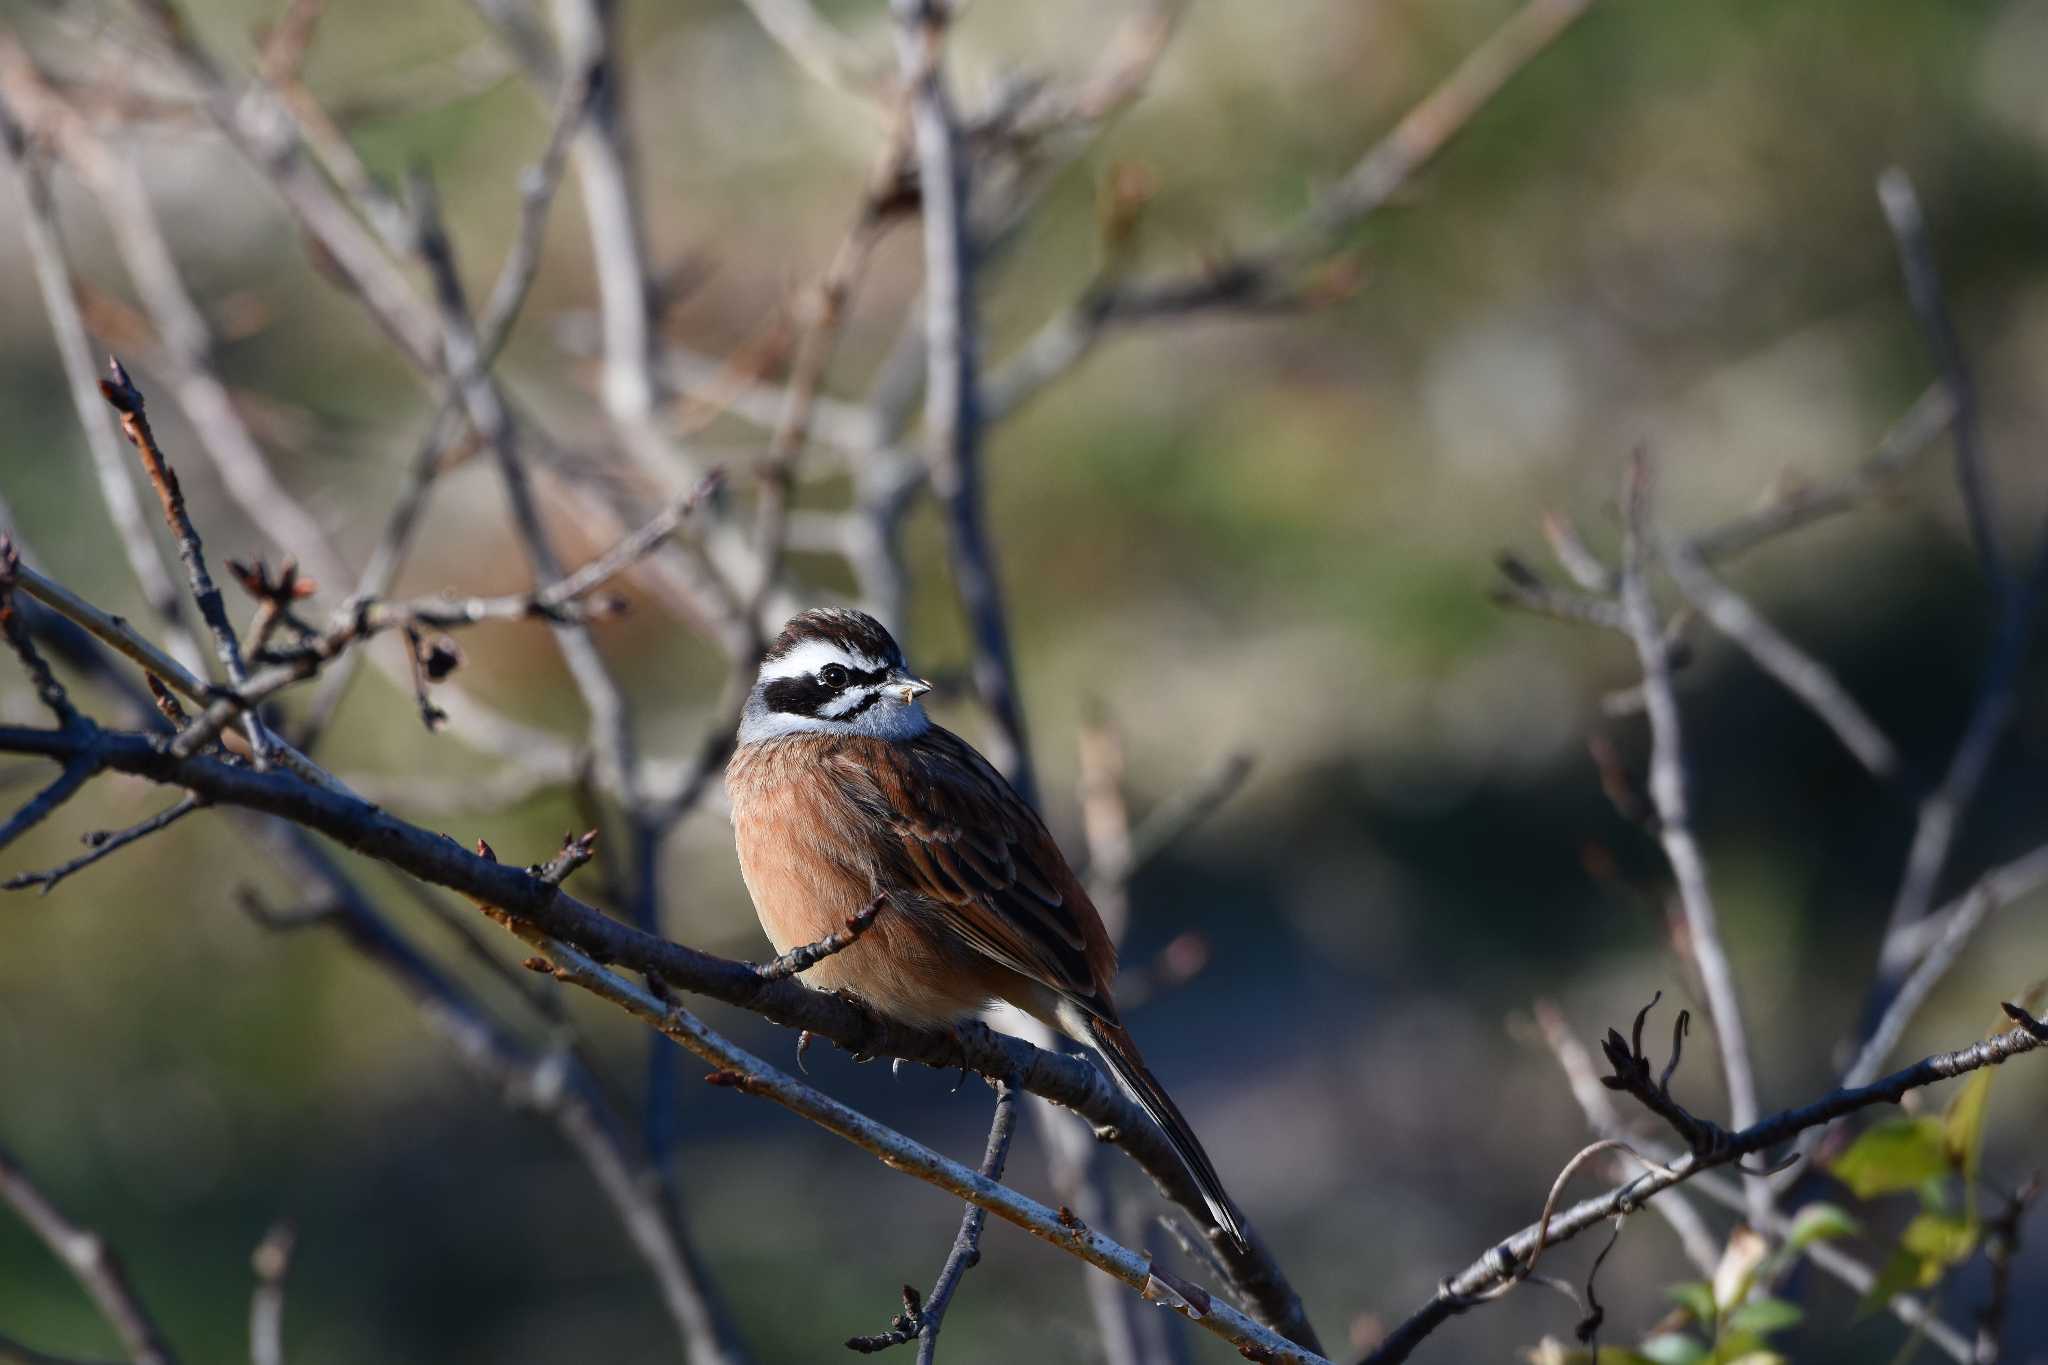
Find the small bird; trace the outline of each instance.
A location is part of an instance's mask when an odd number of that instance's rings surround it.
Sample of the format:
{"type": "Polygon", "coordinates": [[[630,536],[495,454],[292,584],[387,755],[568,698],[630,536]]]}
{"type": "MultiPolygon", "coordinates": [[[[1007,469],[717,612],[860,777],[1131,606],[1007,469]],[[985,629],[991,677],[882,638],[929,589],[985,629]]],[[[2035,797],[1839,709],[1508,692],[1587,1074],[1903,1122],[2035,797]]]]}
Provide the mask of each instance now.
{"type": "Polygon", "coordinates": [[[818,608],[794,617],[767,651],[745,707],[727,777],[742,874],[766,934],[779,952],[821,941],[879,896],[884,907],[865,933],[803,973],[813,987],[852,994],[886,1017],[918,1025],[949,1027],[1002,1000],[1099,1053],[1111,1073],[1163,1132],[1221,1227],[1243,1245],[1245,1226],[1203,1148],[1120,1022],[1111,991],[1117,955],[1092,902],[1041,819],[991,764],[966,741],[929,720],[919,699],[931,686],[908,671],[901,649],[880,622],[860,611],[818,608]]]}

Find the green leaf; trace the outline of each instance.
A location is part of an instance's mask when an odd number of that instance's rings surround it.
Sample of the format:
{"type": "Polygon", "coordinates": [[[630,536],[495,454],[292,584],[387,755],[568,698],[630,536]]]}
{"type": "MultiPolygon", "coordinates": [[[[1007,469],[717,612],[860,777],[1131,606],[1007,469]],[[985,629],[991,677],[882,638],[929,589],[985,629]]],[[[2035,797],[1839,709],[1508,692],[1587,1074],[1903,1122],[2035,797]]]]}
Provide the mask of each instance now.
{"type": "Polygon", "coordinates": [[[1911,1189],[1950,1170],[1943,1123],[1938,1119],[1924,1116],[1892,1119],[1878,1124],[1865,1131],[1832,1163],[1831,1170],[1860,1200],[1911,1189]]]}
{"type": "Polygon", "coordinates": [[[1923,1213],[1912,1220],[1901,1235],[1900,1248],[1941,1270],[1968,1259],[1976,1245],[1979,1229],[1975,1221],[1967,1218],[1923,1213]]]}
{"type": "MultiPolygon", "coordinates": [[[[1917,1256],[1902,1247],[1894,1251],[1859,1304],[1855,1316],[1859,1320],[1878,1311],[1894,1297],[1902,1292],[1923,1287],[1923,1278],[1927,1269],[1926,1264],[1917,1256]]],[[[1938,1266],[1933,1277],[1939,1278],[1938,1266]]]]}
{"type": "Polygon", "coordinates": [[[1973,1191],[1980,1166],[1989,1093],[1996,1068],[1983,1068],[1968,1078],[1949,1105],[1944,1117],[1944,1138],[1950,1160],[1964,1177],[1966,1191],[1973,1191]]]}
{"type": "Polygon", "coordinates": [[[1690,1312],[1695,1320],[1710,1327],[1716,1322],[1717,1314],[1712,1286],[1705,1281],[1688,1281],[1667,1286],[1665,1291],[1668,1296],[1690,1312]]]}
{"type": "Polygon", "coordinates": [[[1639,1353],[1654,1365],[1704,1365],[1710,1358],[1710,1349],[1696,1338],[1680,1333],[1663,1333],[1645,1340],[1639,1348],[1639,1353]]]}
{"type": "Polygon", "coordinates": [[[1761,1298],[1748,1301],[1729,1315],[1727,1325],[1733,1331],[1751,1333],[1762,1336],[1792,1328],[1803,1320],[1803,1311],[1792,1303],[1777,1298],[1761,1298]]]}
{"type": "Polygon", "coordinates": [[[1981,1229],[1974,1218],[1925,1213],[1916,1216],[1902,1232],[1900,1243],[1861,1302],[1857,1312],[1859,1318],[1873,1312],[1901,1292],[1929,1289],[1940,1281],[1949,1269],[1967,1259],[1975,1249],[1981,1229]]]}
{"type": "Polygon", "coordinates": [[[1825,1202],[1817,1202],[1803,1207],[1794,1217],[1787,1234],[1786,1248],[1795,1254],[1818,1241],[1842,1239],[1856,1235],[1862,1230],[1857,1220],[1839,1205],[1825,1202]]]}

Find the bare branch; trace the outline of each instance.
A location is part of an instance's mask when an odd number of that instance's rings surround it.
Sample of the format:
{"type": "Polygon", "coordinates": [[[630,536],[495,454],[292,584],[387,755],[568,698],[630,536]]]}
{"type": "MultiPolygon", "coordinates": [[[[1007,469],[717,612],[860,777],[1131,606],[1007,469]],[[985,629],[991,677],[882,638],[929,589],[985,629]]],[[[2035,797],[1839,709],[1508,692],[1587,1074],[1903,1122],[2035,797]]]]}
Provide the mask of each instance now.
{"type": "Polygon", "coordinates": [[[1856,507],[1907,469],[1951,426],[1957,412],[1954,398],[1941,383],[1928,387],[1882,436],[1876,449],[1850,473],[1822,485],[1792,485],[1759,508],[1692,537],[1685,544],[1692,553],[1708,563],[1722,563],[1790,531],[1797,530],[1856,507]]]}
{"type": "MultiPolygon", "coordinates": [[[[27,155],[24,132],[5,103],[0,103],[0,142],[21,181],[24,234],[99,486],[127,563],[148,605],[170,630],[173,647],[187,667],[199,668],[200,653],[185,628],[179,594],[159,555],[97,389],[96,368],[72,288],[46,175],[27,155]]],[[[0,55],[20,57],[19,48],[0,44],[0,55]]]]}
{"type": "Polygon", "coordinates": [[[1364,1365],[1390,1365],[1407,1359],[1417,1345],[1448,1320],[1482,1300],[1477,1297],[1513,1277],[1540,1243],[1554,1244],[1638,1207],[1660,1192],[1705,1172],[1779,1145],[1805,1131],[1868,1107],[1897,1103],[1904,1094],[2048,1046],[2048,1026],[2036,1025],[2013,1028],[1958,1051],[1936,1054],[1867,1086],[1840,1089],[1804,1107],[1780,1112],[1728,1136],[1726,1143],[1710,1153],[1684,1153],[1668,1165],[1555,1214],[1542,1225],[1533,1225],[1497,1243],[1484,1257],[1444,1280],[1435,1296],[1364,1357],[1364,1365]]]}
{"type": "Polygon", "coordinates": [[[761,965],[757,970],[764,980],[779,980],[799,974],[826,958],[842,951],[860,938],[873,923],[887,902],[885,896],[877,895],[862,908],[848,916],[842,928],[813,943],[798,946],[761,965]]]}
{"type": "MultiPolygon", "coordinates": [[[[1572,1036],[1554,1007],[1539,1001],[1535,1013],[1540,1030],[1567,1077],[1572,1092],[1594,1132],[1604,1136],[1630,1136],[1585,1048],[1572,1036]]],[[[1920,1299],[1902,1292],[1888,1299],[1887,1310],[1961,1365],[1970,1365],[1970,1347],[1960,1334],[1932,1314],[1920,1299]]],[[[1668,1218],[1686,1245],[1689,1257],[1710,1279],[1719,1257],[1718,1244],[1686,1205],[1677,1186],[1670,1188],[1650,1206],[1668,1218]]],[[[1867,1295],[1877,1281],[1876,1271],[1830,1244],[1819,1242],[1806,1247],[1806,1258],[1859,1295],[1867,1295]]],[[[1747,1215],[1747,1200],[1737,1185],[1706,1172],[1685,1183],[1718,1204],[1747,1215]]],[[[1637,1145],[1645,1155],[1668,1167],[1677,1157],[1638,1137],[1637,1145]]],[[[1776,1212],[1762,1230],[1780,1239],[1790,1230],[1791,1220],[1776,1212]]]]}
{"type": "Polygon", "coordinates": [[[285,1288],[296,1240],[295,1227],[288,1221],[280,1221],[267,1232],[252,1254],[252,1267],[257,1281],[251,1300],[249,1331],[251,1365],[285,1365],[282,1336],[285,1288]]]}
{"type": "Polygon", "coordinates": [[[6,1202],[79,1282],[117,1334],[134,1365],[175,1365],[176,1356],[129,1280],[117,1254],[101,1236],[72,1222],[34,1183],[12,1154],[0,1147],[0,1201],[6,1202]]]}
{"type": "MultiPolygon", "coordinates": [[[[849,1339],[846,1347],[861,1354],[872,1354],[914,1339],[919,1340],[918,1365],[932,1365],[944,1315],[966,1271],[979,1263],[981,1235],[988,1211],[979,1204],[969,1204],[948,1256],[930,1294],[920,1299],[908,1285],[903,1292],[906,1312],[895,1319],[886,1333],[849,1339]]],[[[1015,1123],[1016,1090],[1008,1081],[993,1082],[996,1095],[995,1108],[980,1175],[990,1182],[1001,1182],[1015,1123]]]]}
{"type": "Polygon", "coordinates": [[[1741,596],[1714,577],[1703,561],[1686,546],[1666,546],[1663,561],[1677,587],[1717,629],[1740,646],[1761,669],[1807,705],[1876,779],[1889,781],[1902,775],[1902,761],[1895,746],[1824,664],[1782,634],[1741,596]]]}
{"type": "MultiPolygon", "coordinates": [[[[1727,1083],[1733,1126],[1742,1130],[1756,1122],[1757,1102],[1746,1033],[1732,970],[1720,934],[1703,858],[1693,834],[1679,714],[1670,679],[1669,649],[1645,575],[1649,480],[1647,461],[1640,453],[1631,460],[1623,496],[1627,513],[1621,595],[1628,628],[1644,673],[1644,694],[1653,740],[1649,788],[1658,816],[1658,834],[1676,881],[1689,932],[1690,946],[1704,984],[1727,1083]]],[[[1759,1222],[1769,1207],[1769,1190],[1758,1185],[1750,1191],[1759,1222]]]]}
{"type": "Polygon", "coordinates": [[[629,1010],[713,1065],[711,1081],[776,1102],[884,1160],[886,1164],[978,1206],[1110,1274],[1233,1345],[1262,1351],[1268,1360],[1313,1365],[1324,1360],[1204,1292],[1197,1302],[1167,1297],[1171,1289],[1155,1275],[1151,1262],[1072,1217],[1041,1205],[830,1098],[729,1042],[680,1006],[665,1003],[577,949],[551,939],[531,925],[515,922],[515,928],[556,964],[557,975],[629,1010]]]}
{"type": "Polygon", "coordinates": [[[119,831],[98,831],[87,836],[88,852],[50,869],[17,874],[0,883],[0,890],[17,890],[38,885],[41,894],[47,894],[69,876],[108,857],[140,839],[168,827],[206,804],[200,798],[188,796],[147,819],[119,831]]]}
{"type": "Polygon", "coordinates": [[[1954,328],[1923,212],[1911,180],[1901,167],[1889,167],[1878,177],[1877,192],[1896,243],[1907,292],[1955,410],[1952,426],[1956,449],[1956,474],[1971,537],[1995,599],[2004,597],[2009,585],[1991,514],[1994,495],[1991,488],[1974,381],[1954,328]]]}
{"type": "MultiPolygon", "coordinates": [[[[194,600],[214,640],[217,653],[231,686],[244,687],[249,679],[238,638],[226,612],[224,602],[207,569],[200,537],[188,512],[177,476],[156,442],[146,415],[144,398],[116,357],[109,357],[110,380],[100,380],[100,394],[120,415],[121,428],[139,455],[179,549],[194,600]]],[[[267,761],[272,744],[267,728],[253,712],[243,716],[244,728],[259,766],[267,761]]]]}

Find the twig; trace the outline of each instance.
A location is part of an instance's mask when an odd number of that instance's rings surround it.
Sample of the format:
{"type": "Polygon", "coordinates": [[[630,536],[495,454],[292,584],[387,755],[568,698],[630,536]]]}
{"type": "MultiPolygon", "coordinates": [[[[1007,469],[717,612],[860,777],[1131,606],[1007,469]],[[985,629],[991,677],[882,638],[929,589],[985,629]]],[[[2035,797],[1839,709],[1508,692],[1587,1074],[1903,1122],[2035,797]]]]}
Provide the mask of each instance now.
{"type": "Polygon", "coordinates": [[[69,876],[172,824],[206,804],[199,797],[187,796],[172,805],[140,822],[119,831],[100,831],[87,836],[88,852],[47,870],[19,873],[0,883],[0,890],[17,890],[32,886],[40,886],[40,893],[46,895],[69,876]]]}
{"type": "MultiPolygon", "coordinates": [[[[117,358],[109,357],[110,380],[100,381],[101,396],[120,414],[121,427],[139,455],[179,549],[198,610],[213,637],[219,658],[232,687],[244,687],[249,677],[236,633],[228,618],[222,596],[209,575],[200,538],[190,516],[175,473],[156,442],[146,416],[144,399],[117,358]]],[[[244,727],[259,766],[267,761],[272,742],[260,718],[251,713],[243,717],[244,727]]]]}
{"type": "MultiPolygon", "coordinates": [[[[1585,1048],[1569,1033],[1555,1008],[1539,1001],[1535,1013],[1540,1030],[1565,1073],[1573,1094],[1596,1135],[1627,1136],[1626,1128],[1585,1048]]],[[[1718,1245],[1674,1186],[1650,1206],[1670,1220],[1686,1245],[1689,1258],[1711,1279],[1720,1254],[1718,1245]]],[[[1970,1365],[1968,1343],[1913,1295],[1900,1293],[1887,1300],[1887,1310],[1961,1365],[1970,1365]]],[[[1876,1271],[1826,1242],[1817,1242],[1806,1248],[1807,1259],[1859,1295],[1867,1295],[1877,1281],[1876,1271]]],[[[1708,1172],[1687,1181],[1686,1185],[1725,1207],[1747,1214],[1747,1200],[1739,1187],[1708,1172]]],[[[1678,1159],[1645,1140],[1635,1139],[1643,1153],[1667,1167],[1678,1159]]],[[[1782,1239],[1792,1221],[1776,1211],[1762,1230],[1782,1239]]]]}
{"type": "Polygon", "coordinates": [[[792,948],[756,969],[764,980],[775,981],[795,976],[828,957],[842,951],[860,938],[873,923],[886,903],[885,896],[877,895],[862,908],[846,918],[842,928],[815,942],[792,948]]]}
{"type": "Polygon", "coordinates": [[[1027,737],[1015,687],[1015,665],[979,487],[982,435],[973,245],[967,222],[968,165],[940,65],[947,10],[936,0],[891,0],[901,72],[909,97],[922,192],[926,347],[925,424],[931,487],[945,509],[956,592],[968,618],[976,691],[996,727],[988,755],[1028,803],[1036,805],[1037,796],[1027,737]]]}
{"type": "Polygon", "coordinates": [[[806,74],[831,90],[876,101],[885,93],[884,74],[877,59],[862,53],[857,45],[820,15],[809,0],[744,0],[760,26],[806,74]]]}
{"type": "Polygon", "coordinates": [[[75,724],[77,713],[65,690],[40,655],[20,612],[15,594],[21,571],[19,554],[10,536],[0,531],[0,631],[28,677],[40,703],[52,713],[61,728],[75,724]]]}
{"type": "MultiPolygon", "coordinates": [[[[979,1263],[981,1236],[988,1212],[982,1205],[969,1203],[948,1256],[930,1294],[920,1298],[909,1285],[903,1288],[904,1313],[895,1318],[887,1332],[848,1339],[847,1349],[870,1355],[914,1339],[919,1340],[918,1365],[930,1365],[935,1359],[937,1339],[950,1301],[966,1271],[979,1263]]],[[[1015,1089],[1009,1082],[995,1081],[996,1104],[980,1175],[990,1182],[1001,1182],[1014,1127],[1016,1107],[1015,1089]]]]}
{"type": "Polygon", "coordinates": [[[252,1254],[252,1267],[257,1281],[251,1300],[249,1329],[251,1365],[285,1365],[282,1337],[286,1279],[290,1268],[296,1237],[292,1222],[279,1221],[265,1235],[252,1254]]]}
{"type": "Polygon", "coordinates": [[[1990,1270],[1990,1286],[1979,1313],[1971,1365],[1997,1365],[2003,1355],[2006,1321],[2010,1303],[2013,1264],[2018,1254],[2021,1223],[2044,1187],[2038,1172],[2010,1196],[2002,1213],[1988,1221],[1982,1249],[1990,1270]]]}
{"type": "Polygon", "coordinates": [[[328,661],[341,658],[354,646],[386,631],[448,630],[490,621],[541,620],[564,626],[615,613],[621,605],[613,599],[588,600],[594,592],[657,548],[685,520],[717,480],[717,472],[684,497],[581,568],[533,592],[495,597],[431,596],[392,603],[360,598],[343,607],[327,630],[291,649],[271,652],[278,661],[248,679],[245,685],[211,703],[203,719],[182,733],[175,743],[181,753],[196,752],[212,741],[235,716],[257,706],[294,683],[313,675],[328,661]]]}
{"type": "Polygon", "coordinates": [[[1887,168],[1878,178],[1877,192],[1896,244],[1909,299],[1955,408],[1952,426],[1956,450],[1956,475],[1971,536],[1994,599],[2004,598],[2009,586],[1991,515],[1993,499],[1974,382],[1953,326],[1924,215],[1910,178],[1900,166],[1887,168]]]}
{"type": "MultiPolygon", "coordinates": [[[[1644,694],[1653,741],[1649,789],[1658,817],[1658,834],[1677,883],[1689,933],[1690,948],[1704,984],[1726,1079],[1733,1127],[1745,1130],[1757,1120],[1757,1099],[1746,1034],[1733,974],[1719,930],[1704,861],[1693,832],[1678,708],[1670,681],[1669,648],[1650,594],[1645,567],[1649,470],[1640,452],[1631,459],[1623,494],[1627,514],[1621,587],[1628,628],[1642,666],[1644,694]]],[[[1752,1182],[1750,1195],[1759,1223],[1770,1206],[1768,1187],[1752,1182]]]]}
{"type": "Polygon", "coordinates": [[[1660,1192],[1706,1171],[1774,1147],[1802,1132],[1861,1109],[1898,1102],[1904,1094],[2048,1046],[2048,1025],[2039,1034],[2023,1025],[1957,1051],[1933,1055],[1865,1087],[1841,1089],[1800,1108],[1780,1112],[1732,1134],[1718,1150],[1704,1154],[1684,1153],[1665,1167],[1559,1212],[1545,1226],[1533,1225],[1496,1244],[1484,1257],[1444,1280],[1435,1296],[1363,1358],[1366,1365],[1390,1365],[1407,1359],[1415,1347],[1442,1324],[1480,1300],[1476,1297],[1509,1278],[1540,1242],[1555,1244],[1641,1205],[1660,1192]]]}
{"type": "MultiPolygon", "coordinates": [[[[390,924],[323,850],[299,829],[287,827],[277,836],[290,859],[326,893],[306,922],[324,923],[340,932],[353,949],[387,974],[421,1009],[421,1018],[453,1046],[460,1060],[502,1087],[507,1103],[531,1110],[551,1121],[583,1162],[651,1276],[683,1342],[689,1365],[738,1365],[746,1356],[683,1230],[653,1192],[658,1185],[653,1172],[633,1156],[624,1128],[589,1069],[565,1045],[541,1051],[523,1044],[478,1006],[461,987],[390,924]]],[[[562,856],[572,861],[578,848],[587,856],[587,841],[569,840],[562,856]]],[[[518,874],[542,885],[536,870],[518,874]]]]}
{"type": "Polygon", "coordinates": [[[1825,665],[1783,635],[1741,596],[1714,577],[1702,560],[1685,545],[1667,545],[1662,559],[1676,586],[1716,628],[1738,645],[1766,673],[1808,706],[1872,775],[1884,782],[1902,775],[1903,763],[1895,746],[1825,665]]]}
{"type": "MultiPolygon", "coordinates": [[[[1591,5],[1591,0],[1527,0],[1415,106],[1291,227],[1268,244],[1191,271],[1128,279],[1087,293],[1045,326],[1018,359],[1035,359],[1032,383],[1041,385],[1077,364],[1113,326],[1178,317],[1209,309],[1254,307],[1272,302],[1288,275],[1313,260],[1383,207],[1481,111],[1520,70],[1557,40],[1591,5]]],[[[1004,397],[1006,409],[1030,390],[1005,367],[990,383],[1004,397]]]]}
{"type": "MultiPolygon", "coordinates": [[[[986,1209],[971,1204],[964,1213],[954,1243],[931,1293],[926,1298],[920,1322],[917,1365],[934,1365],[938,1335],[952,1298],[967,1271],[980,1263],[980,1240],[986,1219],[986,1209]]],[[[996,1103],[980,1174],[992,1182],[1001,1182],[1016,1119],[1016,1091],[1006,1079],[995,1083],[996,1103]]]]}
{"type": "Polygon", "coordinates": [[[175,1365],[175,1355],[126,1275],[118,1255],[102,1236],[72,1222],[33,1182],[28,1174],[5,1148],[0,1148],[0,1201],[5,1201],[81,1284],[120,1339],[124,1350],[135,1365],[175,1365]]]}
{"type": "Polygon", "coordinates": [[[73,290],[46,177],[27,155],[23,132],[5,102],[0,102],[0,142],[23,185],[23,230],[40,289],[102,495],[126,560],[147,604],[171,632],[173,647],[187,667],[199,668],[199,653],[184,626],[180,596],[158,553],[96,387],[96,368],[73,290]]]}
{"type": "Polygon", "coordinates": [[[1946,386],[1937,383],[1924,390],[1907,411],[1886,430],[1873,453],[1847,475],[1820,486],[1798,486],[1771,499],[1766,505],[1689,538],[1685,547],[1707,563],[1723,563],[1781,535],[1851,509],[1910,467],[1955,420],[1956,403],[1946,386]]]}

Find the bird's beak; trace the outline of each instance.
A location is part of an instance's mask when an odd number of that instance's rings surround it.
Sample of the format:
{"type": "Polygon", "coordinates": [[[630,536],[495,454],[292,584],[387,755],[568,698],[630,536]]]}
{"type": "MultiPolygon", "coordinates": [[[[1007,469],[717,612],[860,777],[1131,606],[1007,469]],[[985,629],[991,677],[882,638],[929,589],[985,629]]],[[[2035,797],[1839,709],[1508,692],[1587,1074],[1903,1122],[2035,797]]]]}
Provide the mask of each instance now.
{"type": "Polygon", "coordinates": [[[924,680],[899,674],[891,678],[881,689],[883,694],[904,705],[908,705],[916,701],[920,696],[933,690],[932,684],[924,680]]]}

